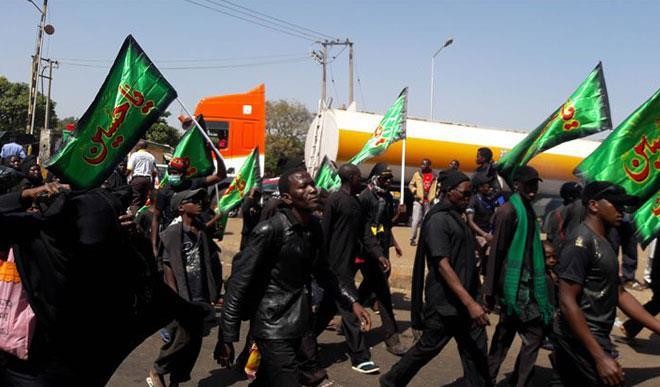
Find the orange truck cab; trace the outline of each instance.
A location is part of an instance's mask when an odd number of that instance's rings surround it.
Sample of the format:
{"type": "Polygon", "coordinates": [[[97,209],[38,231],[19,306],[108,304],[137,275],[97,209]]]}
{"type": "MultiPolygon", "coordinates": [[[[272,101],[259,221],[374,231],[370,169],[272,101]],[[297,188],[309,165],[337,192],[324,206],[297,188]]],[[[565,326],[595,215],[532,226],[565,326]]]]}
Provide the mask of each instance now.
{"type": "Polygon", "coordinates": [[[254,89],[242,94],[232,94],[202,98],[196,106],[195,115],[203,114],[209,136],[217,147],[224,158],[228,174],[235,175],[255,147],[259,146],[260,166],[262,174],[264,169],[265,139],[265,128],[266,124],[265,109],[265,84],[261,84],[254,89]]]}

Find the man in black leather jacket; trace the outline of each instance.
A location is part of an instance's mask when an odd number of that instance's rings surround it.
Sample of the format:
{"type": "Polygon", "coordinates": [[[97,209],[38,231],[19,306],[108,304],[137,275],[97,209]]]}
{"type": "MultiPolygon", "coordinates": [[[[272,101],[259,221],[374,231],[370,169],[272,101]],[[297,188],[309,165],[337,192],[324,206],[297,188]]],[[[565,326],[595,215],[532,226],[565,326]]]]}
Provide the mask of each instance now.
{"type": "Polygon", "coordinates": [[[220,359],[222,363],[230,363],[233,356],[233,343],[239,340],[241,318],[247,315],[251,318],[252,334],[261,353],[261,361],[254,385],[283,386],[299,386],[299,363],[297,357],[301,339],[308,329],[311,322],[310,282],[312,276],[345,307],[352,310],[359,319],[365,330],[369,330],[371,322],[368,314],[357,301],[357,295],[354,290],[340,284],[320,249],[323,245],[323,236],[319,222],[311,214],[318,206],[318,192],[310,175],[303,168],[285,172],[279,179],[279,188],[284,206],[271,218],[259,224],[251,234],[250,241],[233,267],[225,298],[224,310],[221,322],[223,349],[220,359]]]}

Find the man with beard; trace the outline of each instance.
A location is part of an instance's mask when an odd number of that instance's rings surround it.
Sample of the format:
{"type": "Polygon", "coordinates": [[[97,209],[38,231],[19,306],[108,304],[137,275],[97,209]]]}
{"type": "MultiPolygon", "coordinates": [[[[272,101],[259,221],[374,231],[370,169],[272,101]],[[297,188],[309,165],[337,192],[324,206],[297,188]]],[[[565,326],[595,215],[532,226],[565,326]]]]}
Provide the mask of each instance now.
{"type": "Polygon", "coordinates": [[[485,327],[489,322],[486,311],[478,302],[479,277],[477,269],[473,235],[462,217],[472,192],[469,177],[457,171],[448,171],[441,176],[441,188],[445,194],[443,200],[432,208],[424,221],[413,269],[412,306],[411,315],[413,329],[424,329],[421,337],[391,370],[380,378],[380,386],[397,387],[407,385],[419,370],[432,359],[437,356],[452,338],[456,340],[464,371],[465,382],[470,386],[490,385],[487,369],[487,338],[485,327]],[[429,268],[424,287],[425,267],[429,268]],[[426,302],[422,301],[423,294],[426,302]]]}
{"type": "Polygon", "coordinates": [[[241,257],[232,268],[232,274],[228,283],[221,323],[222,343],[219,359],[223,364],[231,363],[233,356],[233,342],[238,341],[242,317],[251,316],[251,332],[261,353],[261,361],[254,385],[285,387],[300,385],[300,365],[299,350],[302,337],[309,329],[311,318],[310,284],[312,276],[347,309],[351,309],[365,331],[370,328],[369,315],[357,301],[355,292],[339,283],[321,249],[324,243],[321,225],[312,214],[318,207],[318,192],[310,175],[303,168],[286,171],[279,179],[279,189],[283,206],[270,218],[260,223],[250,236],[250,241],[241,253],[241,257]]]}
{"type": "Polygon", "coordinates": [[[537,220],[531,204],[535,197],[541,180],[538,173],[533,167],[523,166],[514,171],[513,180],[515,194],[511,196],[510,200],[496,211],[494,223],[495,232],[491,244],[484,287],[484,296],[489,307],[493,309],[496,298],[501,306],[500,318],[493,335],[489,355],[489,370],[492,384],[495,384],[499,369],[507,354],[516,333],[522,337],[522,344],[511,379],[511,385],[526,386],[531,383],[536,359],[544,337],[545,328],[550,322],[553,315],[553,308],[550,302],[546,281],[545,260],[537,220]]]}
{"type": "Polygon", "coordinates": [[[389,257],[390,247],[394,246],[398,257],[403,254],[394,237],[392,231],[393,226],[399,217],[405,210],[404,204],[398,207],[389,191],[389,187],[393,177],[392,172],[386,164],[378,163],[373,168],[370,175],[370,183],[359,196],[363,215],[365,219],[364,239],[375,241],[365,245],[365,250],[362,258],[361,269],[363,280],[359,288],[360,300],[366,300],[375,299],[373,308],[379,311],[385,333],[385,342],[388,351],[399,356],[407,350],[401,342],[397,324],[394,315],[390,288],[388,280],[391,268],[389,257]]]}
{"type": "Polygon", "coordinates": [[[660,335],[660,323],[631,295],[621,286],[617,253],[607,238],[609,229],[619,226],[623,218],[623,207],[636,204],[638,198],[627,195],[622,187],[606,181],[595,181],[585,186],[582,199],[586,212],[586,219],[577,229],[574,238],[563,248],[557,271],[559,278],[559,298],[560,312],[554,326],[555,338],[553,357],[553,366],[565,385],[588,386],[625,385],[624,373],[617,359],[617,353],[610,339],[611,330],[615,320],[617,307],[628,316],[654,332],[660,335]]]}

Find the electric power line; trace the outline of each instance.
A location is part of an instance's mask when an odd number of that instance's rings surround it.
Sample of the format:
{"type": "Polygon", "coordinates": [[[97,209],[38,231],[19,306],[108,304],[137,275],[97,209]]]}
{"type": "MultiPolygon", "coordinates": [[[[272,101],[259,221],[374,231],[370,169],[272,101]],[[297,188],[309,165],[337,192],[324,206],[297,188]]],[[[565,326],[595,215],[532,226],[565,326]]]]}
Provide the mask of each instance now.
{"type": "MultiPolygon", "coordinates": [[[[256,67],[266,65],[290,63],[303,62],[308,60],[308,56],[299,56],[301,57],[267,61],[249,63],[245,63],[225,65],[214,65],[192,66],[169,66],[159,67],[160,70],[184,70],[207,69],[230,69],[237,68],[256,67]]],[[[60,64],[79,67],[98,68],[107,69],[111,66],[107,65],[98,64],[80,63],[59,59],[60,64]]]]}
{"type": "Polygon", "coordinates": [[[331,36],[305,27],[300,25],[295,24],[279,18],[272,16],[266,14],[246,7],[240,5],[227,0],[218,0],[224,3],[232,5],[234,7],[239,8],[276,21],[290,26],[300,30],[308,31],[318,36],[326,38],[332,40],[336,40],[337,38],[331,36]]]}
{"type": "MultiPolygon", "coordinates": [[[[292,53],[288,54],[277,54],[254,56],[219,58],[191,58],[183,59],[179,58],[175,59],[154,59],[154,63],[179,63],[194,62],[198,63],[203,62],[228,62],[244,60],[284,58],[297,58],[308,54],[298,53],[292,53]]],[[[94,63],[113,63],[115,59],[80,58],[60,58],[57,59],[71,62],[94,63]]]]}
{"type": "Polygon", "coordinates": [[[294,32],[291,30],[287,30],[269,25],[237,15],[222,10],[193,0],[183,0],[183,1],[205,8],[209,10],[242,20],[257,25],[295,37],[306,40],[310,41],[314,41],[314,39],[300,33],[294,32]]]}

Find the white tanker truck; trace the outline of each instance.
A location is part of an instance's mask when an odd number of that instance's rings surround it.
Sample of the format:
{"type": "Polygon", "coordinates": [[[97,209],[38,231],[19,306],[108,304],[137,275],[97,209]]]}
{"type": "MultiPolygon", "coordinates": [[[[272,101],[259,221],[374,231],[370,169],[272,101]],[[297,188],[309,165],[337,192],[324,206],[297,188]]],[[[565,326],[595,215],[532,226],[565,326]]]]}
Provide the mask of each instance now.
{"type": "MultiPolygon", "coordinates": [[[[496,161],[528,134],[507,130],[482,128],[470,125],[429,121],[421,119],[408,118],[407,124],[406,165],[405,178],[407,183],[424,158],[430,158],[435,171],[446,168],[452,159],[459,160],[461,170],[470,173],[476,168],[475,158],[477,149],[481,147],[490,147],[496,161]]],[[[340,165],[348,160],[358,152],[372,135],[383,115],[332,108],[323,110],[313,121],[308,132],[305,147],[305,159],[307,167],[315,172],[326,155],[340,165]]],[[[580,139],[564,143],[535,157],[529,164],[538,170],[544,181],[540,187],[540,194],[556,196],[562,183],[576,179],[572,173],[575,167],[599,145],[598,141],[580,139]]],[[[385,153],[360,165],[364,177],[369,173],[374,164],[381,161],[389,164],[394,174],[396,180],[400,180],[402,142],[400,141],[391,146],[385,153]]]]}

